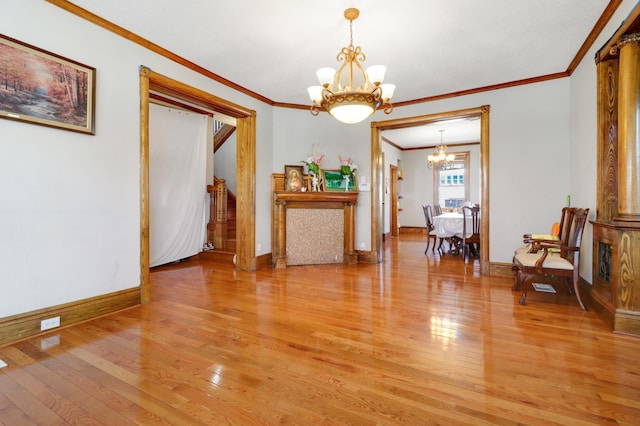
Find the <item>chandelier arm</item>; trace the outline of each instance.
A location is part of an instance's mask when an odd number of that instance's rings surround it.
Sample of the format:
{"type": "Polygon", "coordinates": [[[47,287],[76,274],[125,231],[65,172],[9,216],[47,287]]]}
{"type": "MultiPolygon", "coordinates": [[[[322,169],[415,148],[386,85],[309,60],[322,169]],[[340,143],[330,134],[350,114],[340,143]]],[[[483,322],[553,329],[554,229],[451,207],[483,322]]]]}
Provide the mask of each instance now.
{"type": "Polygon", "coordinates": [[[335,94],[334,92],[327,88],[323,88],[322,93],[321,91],[322,97],[322,102],[328,102],[335,94]]]}

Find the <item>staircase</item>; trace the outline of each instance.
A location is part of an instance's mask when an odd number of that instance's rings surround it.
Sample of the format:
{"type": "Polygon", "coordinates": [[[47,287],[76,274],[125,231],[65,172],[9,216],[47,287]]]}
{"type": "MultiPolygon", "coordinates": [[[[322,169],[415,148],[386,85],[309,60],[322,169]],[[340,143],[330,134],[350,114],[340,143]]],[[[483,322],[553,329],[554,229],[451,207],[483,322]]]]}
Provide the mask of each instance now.
{"type": "Polygon", "coordinates": [[[213,243],[215,248],[201,253],[209,258],[226,262],[232,262],[235,255],[236,247],[236,199],[234,195],[228,191],[225,180],[214,178],[214,185],[210,185],[206,188],[210,195],[210,217],[207,226],[207,240],[213,243]]]}
{"type": "Polygon", "coordinates": [[[234,195],[227,191],[227,222],[226,237],[224,241],[224,251],[231,252],[235,254],[236,250],[236,199],[234,195]]]}
{"type": "MultiPolygon", "coordinates": [[[[210,195],[210,217],[207,226],[207,241],[213,243],[215,248],[212,250],[204,251],[203,254],[210,258],[232,262],[236,251],[236,198],[234,194],[228,191],[226,184],[225,179],[219,179],[214,176],[214,185],[208,185],[207,190],[210,195]]],[[[222,121],[214,120],[214,154],[233,133],[236,129],[235,127],[221,122],[222,121]]]]}

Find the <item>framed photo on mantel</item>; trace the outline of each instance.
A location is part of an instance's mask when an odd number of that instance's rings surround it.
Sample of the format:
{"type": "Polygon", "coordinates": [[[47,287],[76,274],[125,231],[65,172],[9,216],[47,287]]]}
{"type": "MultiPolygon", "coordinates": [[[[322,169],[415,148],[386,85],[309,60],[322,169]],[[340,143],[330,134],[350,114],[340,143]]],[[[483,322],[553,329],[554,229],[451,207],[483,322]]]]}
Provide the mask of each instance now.
{"type": "Polygon", "coordinates": [[[326,191],[356,191],[356,177],[354,173],[348,183],[348,189],[347,186],[347,180],[343,176],[340,170],[322,169],[322,177],[324,189],[326,191]]]}
{"type": "Polygon", "coordinates": [[[285,191],[303,191],[304,185],[304,167],[301,165],[285,165],[285,191]]]}

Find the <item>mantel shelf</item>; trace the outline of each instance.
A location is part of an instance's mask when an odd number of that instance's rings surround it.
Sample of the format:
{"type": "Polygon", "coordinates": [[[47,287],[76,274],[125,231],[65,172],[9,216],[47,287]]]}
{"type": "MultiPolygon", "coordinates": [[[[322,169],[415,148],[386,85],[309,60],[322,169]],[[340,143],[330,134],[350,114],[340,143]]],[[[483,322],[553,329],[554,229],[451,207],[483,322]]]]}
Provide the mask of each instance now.
{"type": "Polygon", "coordinates": [[[285,201],[316,202],[339,202],[343,203],[348,202],[356,202],[359,194],[357,191],[337,191],[333,192],[321,191],[316,192],[310,191],[305,192],[297,191],[275,191],[275,200],[280,202],[285,201]]]}

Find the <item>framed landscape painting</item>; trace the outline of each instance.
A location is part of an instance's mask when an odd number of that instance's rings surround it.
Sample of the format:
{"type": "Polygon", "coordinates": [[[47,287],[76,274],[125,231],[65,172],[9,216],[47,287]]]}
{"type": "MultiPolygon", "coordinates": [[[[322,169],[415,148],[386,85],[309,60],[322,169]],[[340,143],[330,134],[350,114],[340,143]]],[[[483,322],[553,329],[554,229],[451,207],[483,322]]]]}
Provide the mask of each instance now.
{"type": "Polygon", "coordinates": [[[94,134],[95,104],[95,69],[0,34],[0,117],[20,121],[90,134],[94,134]]]}

